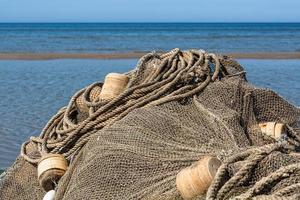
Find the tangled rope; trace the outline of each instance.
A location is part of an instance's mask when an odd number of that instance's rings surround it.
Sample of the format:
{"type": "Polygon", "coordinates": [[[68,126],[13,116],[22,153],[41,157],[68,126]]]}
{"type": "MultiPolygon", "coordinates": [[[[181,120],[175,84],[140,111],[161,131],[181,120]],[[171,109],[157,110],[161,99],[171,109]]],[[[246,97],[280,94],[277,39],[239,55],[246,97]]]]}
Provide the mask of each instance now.
{"type": "Polygon", "coordinates": [[[76,155],[94,133],[106,126],[112,124],[121,119],[134,109],[146,106],[151,106],[163,104],[167,102],[180,100],[197,94],[203,90],[210,82],[229,75],[225,68],[221,66],[218,55],[207,53],[201,50],[192,50],[183,52],[178,49],[174,49],[168,53],[163,54],[151,53],[146,55],[141,58],[135,71],[129,73],[130,77],[130,82],[124,92],[114,99],[105,102],[98,99],[94,101],[90,101],[89,97],[91,92],[94,87],[101,87],[103,83],[95,83],[77,92],[71,99],[67,107],[62,107],[54,117],[46,124],[39,137],[32,137],[22,145],[21,154],[29,163],[38,163],[41,155],[48,153],[56,153],[64,155],[70,161],[73,155],[76,155]],[[84,120],[78,123],[74,117],[76,113],[76,109],[75,101],[83,95],[83,102],[89,109],[89,116],[84,120]],[[151,71],[144,80],[138,81],[143,73],[149,69],[148,62],[154,59],[160,60],[159,64],[153,66],[151,71]],[[39,156],[34,156],[27,154],[26,147],[30,142],[36,145],[40,154],[39,156]]]}
{"type": "MultiPolygon", "coordinates": [[[[280,143],[271,144],[260,147],[261,148],[250,149],[246,151],[228,158],[219,168],[215,178],[207,193],[206,200],[225,199],[226,195],[236,186],[240,186],[244,184],[248,179],[251,174],[251,172],[258,163],[263,159],[270,154],[275,151],[283,151],[294,150],[293,146],[290,145],[286,142],[278,142],[280,143]],[[227,180],[228,169],[231,164],[238,162],[239,161],[243,161],[242,167],[231,177],[227,180]]],[[[300,163],[297,163],[286,166],[284,166],[277,170],[271,173],[257,182],[249,189],[245,192],[234,198],[234,199],[238,200],[245,199],[250,199],[255,196],[261,193],[269,186],[277,182],[280,182],[282,179],[287,178],[296,171],[300,172],[300,163]]],[[[300,187],[300,183],[294,183],[277,191],[271,196],[275,198],[283,196],[290,193],[297,188],[298,190],[300,187]]]]}

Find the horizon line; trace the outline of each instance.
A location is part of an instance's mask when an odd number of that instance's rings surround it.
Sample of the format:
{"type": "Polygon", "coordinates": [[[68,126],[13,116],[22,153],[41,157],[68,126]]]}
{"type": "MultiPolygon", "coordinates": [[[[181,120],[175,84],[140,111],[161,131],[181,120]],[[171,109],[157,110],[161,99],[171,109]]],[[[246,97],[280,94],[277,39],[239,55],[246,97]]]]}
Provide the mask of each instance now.
{"type": "Polygon", "coordinates": [[[204,23],[211,24],[224,23],[224,24],[228,23],[235,24],[243,23],[247,24],[257,23],[255,24],[273,23],[280,23],[284,24],[287,23],[292,24],[296,24],[300,23],[300,21],[298,22],[290,22],[286,21],[286,22],[277,21],[273,21],[257,22],[253,21],[237,22],[221,22],[223,21],[217,22],[188,22],[190,21],[184,22],[133,22],[116,22],[118,21],[110,22],[73,22],[74,21],[67,22],[69,21],[63,22],[64,21],[58,22],[50,22],[52,21],[46,22],[39,22],[35,21],[31,22],[30,21],[26,22],[1,22],[0,20],[0,24],[7,24],[12,23],[10,24],[25,23],[50,23],[58,23],[56,24],[63,23],[74,23],[91,24],[100,23],[107,24],[111,23],[128,24],[134,24],[143,23],[147,24],[147,23],[151,24],[151,23],[153,24],[158,23],[156,24],[163,23],[161,24],[166,23],[172,24],[179,23],[184,23],[197,24],[201,23],[206,24],[204,23]]]}

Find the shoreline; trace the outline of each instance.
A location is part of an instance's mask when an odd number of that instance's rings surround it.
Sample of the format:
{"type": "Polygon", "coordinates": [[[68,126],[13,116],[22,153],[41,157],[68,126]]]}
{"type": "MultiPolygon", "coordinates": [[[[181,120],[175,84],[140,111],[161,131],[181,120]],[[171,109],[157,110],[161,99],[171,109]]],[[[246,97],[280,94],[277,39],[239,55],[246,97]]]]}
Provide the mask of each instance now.
{"type": "MultiPolygon", "coordinates": [[[[132,59],[139,58],[149,52],[129,52],[127,53],[111,53],[107,54],[103,53],[0,53],[0,60],[43,60],[66,59],[132,59]]],[[[246,53],[235,52],[231,53],[222,53],[223,55],[227,55],[232,57],[236,59],[300,59],[300,52],[260,52],[246,53]]]]}

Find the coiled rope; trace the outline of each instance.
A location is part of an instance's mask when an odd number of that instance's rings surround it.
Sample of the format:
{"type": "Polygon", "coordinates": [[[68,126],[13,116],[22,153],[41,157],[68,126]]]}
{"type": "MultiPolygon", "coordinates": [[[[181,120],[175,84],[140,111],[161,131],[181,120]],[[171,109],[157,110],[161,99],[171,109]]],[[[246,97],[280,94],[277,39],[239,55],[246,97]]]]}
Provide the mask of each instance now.
{"type": "Polygon", "coordinates": [[[220,64],[219,58],[216,54],[207,53],[201,50],[192,50],[183,52],[178,49],[175,49],[165,54],[149,53],[142,57],[139,62],[135,71],[131,73],[130,82],[124,92],[114,99],[104,102],[98,99],[97,101],[90,101],[89,97],[90,93],[94,87],[101,87],[103,83],[95,83],[77,92],[71,99],[68,106],[61,108],[56,115],[53,116],[43,129],[39,137],[32,137],[22,145],[21,154],[29,163],[39,163],[40,156],[48,153],[52,153],[61,154],[69,160],[83,147],[92,135],[102,128],[115,122],[121,119],[134,109],[146,106],[151,106],[158,105],[172,101],[177,101],[192,96],[201,92],[209,83],[230,74],[220,64]],[[89,116],[83,121],[76,123],[74,116],[76,109],[75,101],[81,96],[83,96],[83,102],[89,109],[89,116]],[[159,64],[152,66],[153,69],[142,82],[137,83],[142,73],[149,68],[148,62],[154,59],[160,60],[159,64]],[[26,146],[30,143],[36,144],[40,155],[35,157],[26,153],[26,146]]]}
{"type": "MultiPolygon", "coordinates": [[[[206,199],[209,200],[221,199],[225,199],[227,194],[236,186],[240,186],[247,182],[251,172],[260,161],[270,154],[275,151],[280,151],[284,152],[294,150],[293,146],[285,142],[280,142],[278,143],[270,144],[258,148],[250,149],[246,151],[228,158],[220,167],[215,177],[213,182],[207,192],[206,199]],[[225,178],[227,177],[229,165],[239,161],[244,161],[243,166],[229,179],[225,178]]],[[[292,174],[296,172],[300,173],[300,163],[297,163],[286,166],[284,166],[277,170],[264,177],[257,182],[249,189],[245,192],[236,197],[232,198],[237,200],[246,199],[250,199],[255,196],[263,193],[264,189],[269,188],[276,183],[280,182],[282,179],[287,178],[292,174]]],[[[270,198],[282,197],[294,190],[300,188],[300,184],[298,183],[290,184],[290,185],[281,189],[277,191],[266,199],[270,198]]]]}

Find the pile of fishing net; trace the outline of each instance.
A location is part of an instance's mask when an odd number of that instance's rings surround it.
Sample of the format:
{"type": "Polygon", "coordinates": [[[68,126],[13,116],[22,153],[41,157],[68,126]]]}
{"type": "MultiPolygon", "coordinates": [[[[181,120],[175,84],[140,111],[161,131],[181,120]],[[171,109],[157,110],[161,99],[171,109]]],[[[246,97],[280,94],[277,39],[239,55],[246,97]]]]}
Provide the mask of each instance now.
{"type": "Polygon", "coordinates": [[[270,90],[257,88],[247,82],[245,72],[239,64],[229,57],[207,53],[201,50],[182,51],[175,49],[167,53],[149,53],[142,57],[134,70],[124,74],[129,80],[124,90],[112,99],[100,98],[103,83],[95,83],[81,90],[74,95],[67,106],[62,108],[47,124],[39,137],[32,137],[22,147],[21,155],[7,171],[4,179],[0,186],[0,199],[42,199],[46,192],[38,183],[37,166],[43,156],[48,154],[63,155],[68,161],[68,168],[60,180],[52,180],[55,191],[55,199],[73,200],[78,199],[231,199],[280,199],[284,197],[292,199],[300,199],[300,155],[299,151],[300,133],[300,110],[270,90]],[[217,171],[208,186],[197,193],[197,188],[184,188],[189,180],[185,180],[183,188],[179,186],[179,175],[184,169],[192,170],[195,163],[207,158],[214,158],[220,161],[217,171]],[[274,133],[276,125],[281,125],[280,132],[274,133]]]}

